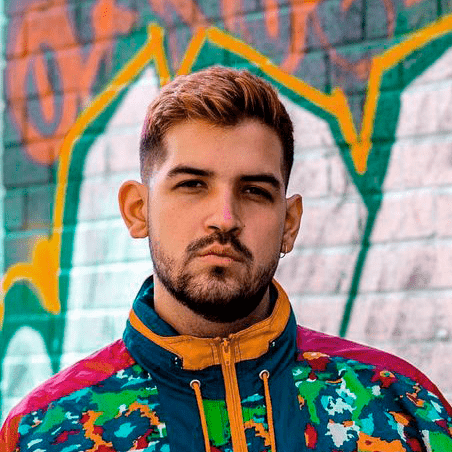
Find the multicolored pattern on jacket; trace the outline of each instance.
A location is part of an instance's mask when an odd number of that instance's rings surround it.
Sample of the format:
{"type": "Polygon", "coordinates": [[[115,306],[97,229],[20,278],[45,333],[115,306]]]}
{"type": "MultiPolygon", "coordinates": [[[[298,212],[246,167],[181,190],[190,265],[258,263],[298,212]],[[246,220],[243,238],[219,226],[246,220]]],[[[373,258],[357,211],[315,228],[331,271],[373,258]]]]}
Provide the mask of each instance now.
{"type": "MultiPolygon", "coordinates": [[[[303,426],[307,450],[352,452],[358,450],[362,452],[386,452],[423,451],[426,443],[428,452],[452,450],[452,424],[445,421],[448,417],[438,398],[408,378],[376,367],[337,357],[331,358],[327,354],[307,352],[292,372],[304,421],[303,426]]],[[[77,391],[52,403],[44,409],[32,412],[23,417],[19,427],[20,440],[17,450],[34,452],[117,451],[142,450],[160,452],[170,452],[164,420],[161,415],[157,389],[149,375],[138,365],[134,365],[97,384],[77,391]]],[[[257,394],[242,400],[242,412],[249,450],[271,451],[264,396],[257,394]]],[[[222,400],[202,400],[207,419],[211,451],[233,452],[226,403],[222,400]]]]}
{"type": "Polygon", "coordinates": [[[427,444],[427,450],[440,452],[452,450],[452,425],[445,409],[437,397],[408,378],[377,367],[342,358],[330,358],[327,354],[307,352],[303,354],[303,361],[292,371],[299,398],[300,408],[305,414],[306,421],[304,427],[307,449],[348,452],[356,451],[365,452],[387,452],[424,451],[427,444]]]}
{"type": "MultiPolygon", "coordinates": [[[[170,452],[166,432],[166,426],[160,415],[157,389],[150,376],[138,365],[134,365],[93,386],[85,388],[53,402],[45,409],[35,411],[23,417],[19,427],[21,438],[17,450],[35,452],[54,452],[91,451],[102,452],[140,450],[146,449],[147,452],[170,452]]],[[[250,450],[269,451],[269,434],[266,419],[266,409],[263,396],[257,394],[242,400],[242,410],[248,445],[250,450]]],[[[211,451],[233,452],[226,403],[222,400],[202,400],[207,417],[211,451]]]]}
{"type": "Polygon", "coordinates": [[[147,447],[154,452],[170,452],[166,436],[166,425],[160,418],[157,389],[148,375],[140,366],[135,365],[118,372],[109,378],[95,385],[81,389],[52,403],[43,409],[32,412],[24,416],[19,426],[20,441],[17,450],[35,452],[70,452],[91,450],[96,452],[142,450],[147,447]]]}
{"type": "MultiPolygon", "coordinates": [[[[263,395],[256,394],[241,401],[242,407],[242,413],[248,449],[253,451],[258,450],[262,452],[270,451],[270,435],[267,422],[267,413],[263,395]]],[[[208,423],[208,430],[211,447],[211,451],[233,452],[228,414],[225,401],[221,400],[202,400],[208,423]]]]}

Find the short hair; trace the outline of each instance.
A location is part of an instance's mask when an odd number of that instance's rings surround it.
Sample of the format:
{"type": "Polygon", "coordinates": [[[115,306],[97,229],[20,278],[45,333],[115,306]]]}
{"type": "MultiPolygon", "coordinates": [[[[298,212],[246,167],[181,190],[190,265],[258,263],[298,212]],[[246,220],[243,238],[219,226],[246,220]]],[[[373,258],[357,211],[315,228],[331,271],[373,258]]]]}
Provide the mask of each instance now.
{"type": "Polygon", "coordinates": [[[206,69],[186,75],[180,75],[162,88],[159,94],[149,106],[143,127],[140,144],[140,169],[143,182],[147,181],[155,165],[164,162],[165,154],[164,136],[170,128],[181,122],[192,120],[202,120],[220,126],[234,126],[246,119],[255,118],[275,131],[281,142],[283,150],[282,167],[286,188],[293,162],[294,145],[292,121],[272,85],[247,70],[240,70],[218,66],[213,66],[206,69]]]}

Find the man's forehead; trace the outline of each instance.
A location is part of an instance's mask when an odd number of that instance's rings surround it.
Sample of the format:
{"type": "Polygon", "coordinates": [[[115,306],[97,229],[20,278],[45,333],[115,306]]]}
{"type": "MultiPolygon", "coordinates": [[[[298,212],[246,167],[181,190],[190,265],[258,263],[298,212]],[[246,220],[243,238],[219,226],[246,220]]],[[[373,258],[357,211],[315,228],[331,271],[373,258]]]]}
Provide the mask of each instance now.
{"type": "Polygon", "coordinates": [[[205,175],[213,176],[220,172],[232,171],[245,175],[270,174],[274,177],[283,178],[284,170],[284,164],[283,149],[279,138],[274,130],[257,120],[251,119],[246,119],[233,126],[216,125],[211,123],[199,120],[180,122],[170,128],[165,135],[163,141],[165,152],[165,158],[163,164],[166,173],[170,175],[181,173],[180,169],[184,167],[196,169],[210,173],[205,175]]]}

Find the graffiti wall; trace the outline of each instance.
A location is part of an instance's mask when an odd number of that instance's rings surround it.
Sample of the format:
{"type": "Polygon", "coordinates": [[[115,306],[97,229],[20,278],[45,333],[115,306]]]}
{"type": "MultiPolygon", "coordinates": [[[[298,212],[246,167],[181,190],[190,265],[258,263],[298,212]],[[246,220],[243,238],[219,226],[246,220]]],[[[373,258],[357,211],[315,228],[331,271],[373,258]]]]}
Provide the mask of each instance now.
{"type": "Polygon", "coordinates": [[[2,416],[28,391],[56,371],[120,336],[132,301],[144,277],[153,271],[146,241],[132,240],[122,223],[116,199],[121,181],[138,177],[138,146],[140,126],[147,106],[162,85],[175,76],[216,64],[247,68],[275,85],[295,122],[296,152],[290,192],[301,192],[305,203],[302,229],[294,251],[281,261],[277,276],[290,295],[299,323],[397,353],[421,368],[452,399],[452,266],[452,8],[447,0],[218,0],[6,0],[2,14],[3,40],[2,216],[2,294],[0,302],[0,387],[2,416]]]}

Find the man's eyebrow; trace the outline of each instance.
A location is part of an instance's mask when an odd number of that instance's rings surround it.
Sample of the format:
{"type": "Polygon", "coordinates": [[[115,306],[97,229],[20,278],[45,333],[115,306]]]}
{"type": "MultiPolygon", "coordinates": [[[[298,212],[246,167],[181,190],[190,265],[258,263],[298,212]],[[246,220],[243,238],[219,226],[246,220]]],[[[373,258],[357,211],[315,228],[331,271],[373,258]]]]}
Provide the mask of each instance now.
{"type": "Polygon", "coordinates": [[[262,173],[264,174],[260,174],[244,175],[239,178],[243,182],[262,182],[267,183],[271,185],[276,189],[281,189],[281,182],[273,175],[269,173],[262,173]]]}
{"type": "Polygon", "coordinates": [[[214,173],[211,171],[198,168],[184,165],[177,165],[177,166],[173,168],[168,172],[167,176],[168,178],[172,178],[179,175],[191,175],[195,176],[208,177],[213,175],[214,173]]]}

